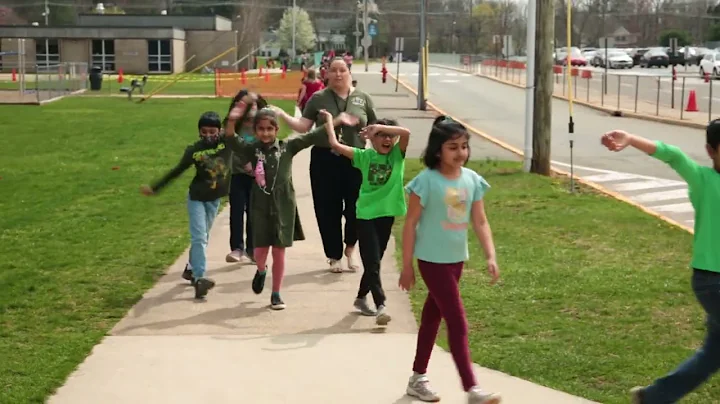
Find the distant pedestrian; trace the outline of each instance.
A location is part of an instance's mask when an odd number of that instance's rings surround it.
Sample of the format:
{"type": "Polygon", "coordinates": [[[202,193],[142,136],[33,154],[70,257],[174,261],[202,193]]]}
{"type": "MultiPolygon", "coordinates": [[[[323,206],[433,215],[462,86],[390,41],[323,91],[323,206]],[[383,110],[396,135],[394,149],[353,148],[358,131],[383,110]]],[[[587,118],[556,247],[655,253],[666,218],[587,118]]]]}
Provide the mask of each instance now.
{"type": "Polygon", "coordinates": [[[500,395],[482,391],[478,386],[473,372],[468,340],[468,326],[465,312],[459,290],[459,282],[465,261],[469,259],[467,234],[468,226],[472,226],[484,250],[490,275],[493,283],[500,277],[491,230],[485,212],[483,197],[490,185],[476,172],[464,167],[470,156],[469,135],[465,127],[441,115],[434,122],[423,157],[426,168],[408,183],[406,189],[409,195],[408,209],[403,231],[403,267],[399,283],[400,287],[405,290],[412,288],[415,282],[413,258],[417,259],[419,271],[428,289],[428,294],[422,311],[412,375],[407,386],[407,394],[428,402],[440,401],[440,397],[430,386],[426,373],[441,321],[445,320],[451,353],[461,378],[463,387],[468,394],[468,404],[496,404],[500,402],[500,395]]]}
{"type": "Polygon", "coordinates": [[[619,130],[609,132],[602,136],[601,143],[610,150],[618,152],[630,147],[637,149],[667,164],[673,169],[687,182],[690,199],[695,211],[695,229],[691,267],[693,268],[692,287],[698,301],[706,313],[707,323],[707,334],[703,344],[693,355],[673,371],[646,387],[636,387],[631,392],[634,404],[648,404],[675,403],[697,388],[720,369],[720,249],[717,244],[720,239],[720,120],[713,120],[706,128],[706,150],[712,162],[712,167],[700,165],[678,148],[659,141],[653,141],[619,130]]]}
{"type": "Polygon", "coordinates": [[[317,78],[315,69],[310,68],[307,72],[307,77],[304,81],[299,94],[297,105],[301,112],[304,110],[305,106],[310,98],[317,92],[324,89],[323,82],[317,78]]]}

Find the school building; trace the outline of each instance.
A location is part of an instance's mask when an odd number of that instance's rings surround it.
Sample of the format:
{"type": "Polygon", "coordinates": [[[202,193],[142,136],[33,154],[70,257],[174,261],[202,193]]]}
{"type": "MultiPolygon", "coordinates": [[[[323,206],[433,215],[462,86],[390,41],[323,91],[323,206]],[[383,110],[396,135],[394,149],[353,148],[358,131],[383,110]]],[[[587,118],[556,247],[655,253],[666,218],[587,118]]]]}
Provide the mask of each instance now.
{"type": "MultiPolygon", "coordinates": [[[[106,72],[116,72],[121,69],[128,74],[163,74],[178,73],[193,70],[231,48],[237,46],[237,32],[233,30],[232,21],[220,16],[154,15],[116,15],[86,14],[79,16],[76,26],[0,26],[0,54],[10,52],[0,57],[0,71],[7,72],[17,67],[18,56],[11,53],[19,50],[20,39],[24,39],[24,49],[26,72],[34,71],[36,66],[49,66],[65,62],[81,62],[100,67],[106,72]]],[[[238,53],[235,49],[208,66],[229,68],[237,59],[238,53]]]]}

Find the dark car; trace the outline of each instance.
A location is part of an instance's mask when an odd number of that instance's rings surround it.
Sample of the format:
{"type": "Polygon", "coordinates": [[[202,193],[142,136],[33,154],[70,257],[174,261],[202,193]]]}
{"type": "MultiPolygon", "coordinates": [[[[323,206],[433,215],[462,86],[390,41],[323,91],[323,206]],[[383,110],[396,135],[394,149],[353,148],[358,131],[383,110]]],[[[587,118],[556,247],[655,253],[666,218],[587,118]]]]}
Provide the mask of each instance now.
{"type": "Polygon", "coordinates": [[[652,49],[648,51],[641,57],[639,65],[643,68],[647,67],[648,68],[656,66],[659,67],[663,67],[667,68],[670,64],[669,56],[663,50],[659,49],[652,49]]]}
{"type": "Polygon", "coordinates": [[[687,62],[684,52],[684,48],[676,49],[675,53],[671,52],[673,51],[669,47],[664,49],[665,52],[668,57],[670,65],[674,66],[678,65],[685,66],[687,62]]]}
{"type": "Polygon", "coordinates": [[[639,65],[641,59],[644,54],[650,50],[649,48],[639,48],[634,50],[631,54],[631,56],[633,60],[634,66],[639,65]]]}

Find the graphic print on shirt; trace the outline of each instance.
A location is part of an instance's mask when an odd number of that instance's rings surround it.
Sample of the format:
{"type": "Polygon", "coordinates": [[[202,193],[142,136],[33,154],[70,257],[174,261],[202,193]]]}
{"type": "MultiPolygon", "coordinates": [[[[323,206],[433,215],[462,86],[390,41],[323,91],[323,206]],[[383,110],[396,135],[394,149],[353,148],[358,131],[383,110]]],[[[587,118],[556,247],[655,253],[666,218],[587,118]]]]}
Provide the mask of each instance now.
{"type": "Polygon", "coordinates": [[[447,220],[443,222],[443,228],[446,230],[463,230],[467,228],[467,205],[468,197],[466,189],[462,188],[446,187],[444,201],[447,206],[447,220]]]}
{"type": "Polygon", "coordinates": [[[377,163],[373,162],[369,164],[368,175],[368,181],[370,185],[375,186],[380,186],[385,185],[391,176],[392,172],[392,166],[389,162],[385,163],[377,163]]]}
{"type": "Polygon", "coordinates": [[[224,158],[218,156],[219,152],[225,149],[225,144],[220,143],[217,148],[198,151],[194,153],[192,157],[209,175],[210,179],[210,189],[216,189],[218,185],[218,181],[221,180],[225,182],[230,173],[229,168],[224,158]]]}

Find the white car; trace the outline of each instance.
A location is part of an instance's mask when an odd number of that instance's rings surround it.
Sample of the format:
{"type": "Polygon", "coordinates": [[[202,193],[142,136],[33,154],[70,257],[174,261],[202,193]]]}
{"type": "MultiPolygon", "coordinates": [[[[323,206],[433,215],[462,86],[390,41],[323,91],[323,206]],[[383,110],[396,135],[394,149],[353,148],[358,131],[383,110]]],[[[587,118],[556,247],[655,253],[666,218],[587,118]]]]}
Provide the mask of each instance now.
{"type": "MultiPolygon", "coordinates": [[[[608,53],[607,57],[609,61],[607,66],[612,69],[622,69],[627,68],[629,69],[633,67],[633,60],[626,52],[622,51],[612,51],[608,53]]],[[[604,58],[604,53],[600,56],[604,58]]]]}
{"type": "Polygon", "coordinates": [[[699,71],[701,77],[704,77],[706,73],[710,74],[714,77],[718,77],[720,70],[720,53],[716,52],[711,52],[706,54],[700,62],[700,67],[699,71]]]}

